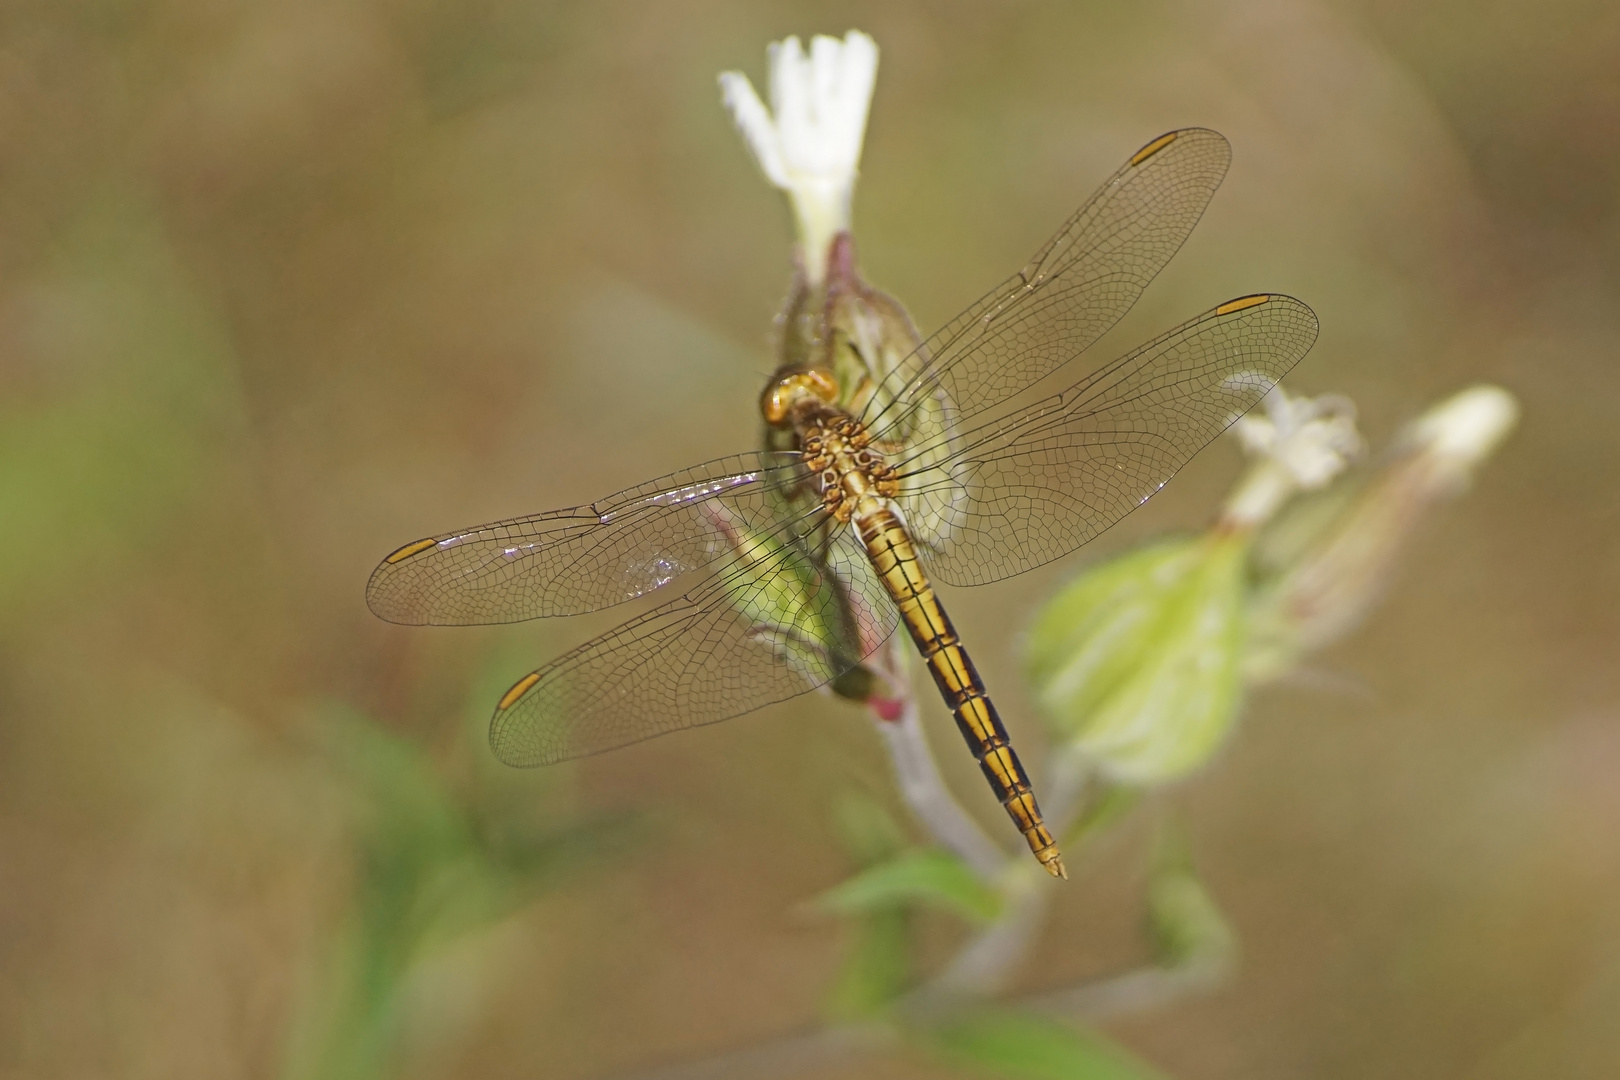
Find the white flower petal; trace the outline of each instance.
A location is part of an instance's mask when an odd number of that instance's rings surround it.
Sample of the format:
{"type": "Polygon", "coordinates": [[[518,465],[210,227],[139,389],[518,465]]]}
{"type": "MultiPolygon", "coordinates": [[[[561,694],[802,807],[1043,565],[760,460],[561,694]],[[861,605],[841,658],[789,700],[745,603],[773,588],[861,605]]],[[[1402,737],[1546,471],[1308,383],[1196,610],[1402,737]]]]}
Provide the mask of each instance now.
{"type": "Polygon", "coordinates": [[[765,175],[776,186],[786,188],[790,182],[788,171],[782,156],[778,133],[764,104],[745,75],[738,72],[723,72],[719,77],[723,101],[765,175]]]}
{"type": "Polygon", "coordinates": [[[833,236],[850,228],[850,207],[876,74],[878,50],[870,36],[851,30],[843,40],[825,36],[813,37],[808,56],[796,36],[768,46],[771,109],[767,111],[745,76],[732,71],[720,76],[723,99],[768,180],[788,192],[793,203],[808,275],[817,282],[824,272],[825,251],[833,236]]]}
{"type": "Polygon", "coordinates": [[[1363,451],[1363,443],[1357,429],[1354,404],[1342,396],[1293,397],[1277,386],[1263,399],[1264,415],[1246,414],[1233,429],[1249,455],[1258,459],[1227,504],[1223,515],[1228,524],[1249,527],[1268,519],[1295,491],[1321,489],[1337,476],[1363,451]]]}

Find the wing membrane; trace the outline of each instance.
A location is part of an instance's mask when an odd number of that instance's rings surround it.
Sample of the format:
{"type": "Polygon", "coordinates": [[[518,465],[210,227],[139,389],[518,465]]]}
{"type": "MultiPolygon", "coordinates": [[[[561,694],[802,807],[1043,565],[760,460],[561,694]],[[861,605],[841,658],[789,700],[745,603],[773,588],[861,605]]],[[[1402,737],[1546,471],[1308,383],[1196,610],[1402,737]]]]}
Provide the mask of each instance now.
{"type": "Polygon", "coordinates": [[[908,518],[943,520],[926,556],[932,574],[953,585],[979,585],[1012,576],[1068,553],[1105,530],[1156,493],[1191,458],[1255,404],[1308,352],[1317,335],[1317,319],[1306,305],[1288,296],[1269,295],[1232,301],[1196,317],[1084,379],[1060,395],[956,434],[954,452],[940,464],[934,447],[919,447],[897,467],[906,493],[900,500],[908,518]]]}
{"type": "Polygon", "coordinates": [[[864,419],[869,429],[882,439],[912,438],[926,400],[942,389],[959,410],[976,411],[1007,399],[1083,351],[1119,321],[1191,233],[1226,172],[1232,152],[1224,137],[1210,129],[1190,128],[1168,133],[1148,144],[1114,174],[1019,271],[937,332],[882,381],[864,419]]]}
{"type": "Polygon", "coordinates": [[[850,670],[886,640],[899,618],[849,529],[840,529],[827,547],[824,564],[832,573],[805,573],[810,563],[805,539],[788,532],[786,540],[757,547],[755,558],[740,562],[698,588],[583,645],[521,679],[502,700],[491,721],[490,741],[497,758],[513,766],[538,766],[589,755],[678,730],[717,722],[811,690],[850,670]],[[765,612],[794,611],[791,622],[774,621],[765,612]]]}
{"type": "Polygon", "coordinates": [[[774,496],[799,480],[798,454],[754,453],[721,459],[648,482],[591,504],[493,523],[421,540],[397,550],[376,568],[366,588],[370,610],[387,621],[406,624],[461,625],[499,623],[588,612],[631,600],[666,584],[682,574],[706,566],[724,553],[725,545],[714,526],[714,511],[721,507],[744,525],[762,527],[774,521],[774,496]]]}

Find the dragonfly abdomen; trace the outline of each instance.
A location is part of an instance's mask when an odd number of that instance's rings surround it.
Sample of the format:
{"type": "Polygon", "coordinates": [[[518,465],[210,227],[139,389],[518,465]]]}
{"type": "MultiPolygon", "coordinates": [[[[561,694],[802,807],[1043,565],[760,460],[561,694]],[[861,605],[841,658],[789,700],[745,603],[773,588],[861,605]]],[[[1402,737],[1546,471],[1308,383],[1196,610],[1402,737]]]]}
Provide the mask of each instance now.
{"type": "Polygon", "coordinates": [[[1027,776],[995,708],[954,627],[923,572],[908,532],[891,509],[883,506],[855,516],[853,522],[870,560],[899,612],[954,717],[960,731],[996,795],[1038,859],[1053,876],[1067,877],[1055,839],[1046,827],[1027,776]]]}

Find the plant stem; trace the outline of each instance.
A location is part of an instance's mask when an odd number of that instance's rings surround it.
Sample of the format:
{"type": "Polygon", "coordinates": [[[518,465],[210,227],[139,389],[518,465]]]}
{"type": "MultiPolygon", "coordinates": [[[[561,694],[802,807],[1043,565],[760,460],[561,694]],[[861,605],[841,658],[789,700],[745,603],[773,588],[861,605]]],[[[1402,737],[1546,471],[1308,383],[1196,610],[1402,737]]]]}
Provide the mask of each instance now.
{"type": "Polygon", "coordinates": [[[1215,987],[1225,980],[1232,968],[1230,959],[1224,956],[1198,960],[1176,968],[1149,966],[1029,998],[1023,1003],[1032,1009],[1066,1019],[1099,1020],[1123,1014],[1145,1011],[1215,987]]]}
{"type": "MultiPolygon", "coordinates": [[[[1045,876],[1034,872],[1020,854],[1002,865],[997,875],[1009,900],[1003,913],[958,951],[942,973],[916,995],[922,1002],[988,997],[1002,991],[1033,945],[1054,894],[1045,876]]],[[[1044,785],[1048,825],[1056,836],[1067,838],[1082,808],[1082,799],[1089,775],[1083,763],[1073,754],[1051,753],[1044,785]]]]}
{"type": "Polygon", "coordinates": [[[882,1026],[841,1025],[796,1034],[728,1053],[642,1073],[623,1074],[627,1080],[750,1080],[760,1077],[787,1077],[814,1070],[821,1070],[859,1055],[879,1050],[894,1040],[892,1030],[882,1026]]]}
{"type": "Polygon", "coordinates": [[[920,720],[920,710],[906,669],[904,643],[897,634],[880,651],[879,669],[889,684],[892,696],[869,704],[869,713],[889,752],[900,792],[917,820],[936,842],[950,850],[986,880],[994,880],[1001,874],[1007,857],[960,804],[948,788],[930,748],[920,720]]]}
{"type": "Polygon", "coordinates": [[[1041,927],[1054,890],[1040,887],[1047,879],[1043,872],[1039,881],[1031,881],[1010,898],[1002,915],[978,933],[958,951],[941,974],[913,995],[925,1008],[941,1003],[987,998],[1003,990],[1017,965],[1025,958],[1041,927]]]}

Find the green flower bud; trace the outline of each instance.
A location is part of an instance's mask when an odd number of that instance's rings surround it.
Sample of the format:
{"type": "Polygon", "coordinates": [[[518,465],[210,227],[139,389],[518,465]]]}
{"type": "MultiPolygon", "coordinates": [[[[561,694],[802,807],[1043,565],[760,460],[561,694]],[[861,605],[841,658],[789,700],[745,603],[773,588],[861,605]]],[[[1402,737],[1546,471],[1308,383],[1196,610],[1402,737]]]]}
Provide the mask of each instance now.
{"type": "MultiPolygon", "coordinates": [[[[863,656],[869,643],[860,641],[860,615],[843,583],[801,547],[788,547],[770,533],[751,529],[719,503],[710,503],[703,509],[729,553],[720,575],[733,605],[750,622],[749,639],[777,654],[810,682],[819,685],[849,666],[849,658],[863,656]],[[772,575],[769,587],[761,588],[751,568],[770,567],[772,575]]],[[[842,695],[863,701],[873,689],[870,674],[857,667],[839,677],[833,688],[842,695]]],[[[874,624],[868,613],[865,625],[874,624]]]]}
{"type": "Polygon", "coordinates": [[[1071,583],[1039,611],[1025,644],[1025,669],[1037,703],[1055,734],[1115,782],[1146,785],[1176,780],[1202,765],[1219,747],[1233,724],[1240,696],[1240,666],[1246,634],[1244,574],[1249,534],[1217,532],[1205,536],[1164,541],[1094,567],[1071,583]]]}

